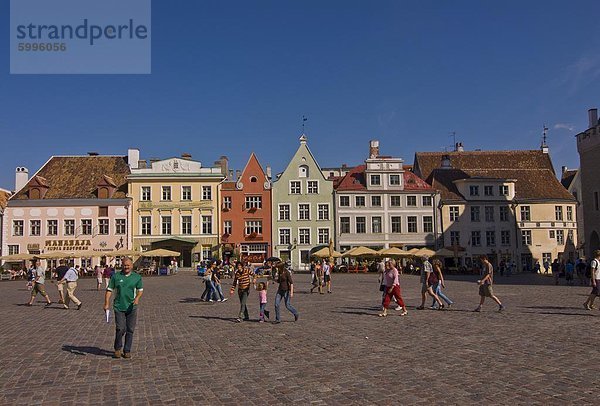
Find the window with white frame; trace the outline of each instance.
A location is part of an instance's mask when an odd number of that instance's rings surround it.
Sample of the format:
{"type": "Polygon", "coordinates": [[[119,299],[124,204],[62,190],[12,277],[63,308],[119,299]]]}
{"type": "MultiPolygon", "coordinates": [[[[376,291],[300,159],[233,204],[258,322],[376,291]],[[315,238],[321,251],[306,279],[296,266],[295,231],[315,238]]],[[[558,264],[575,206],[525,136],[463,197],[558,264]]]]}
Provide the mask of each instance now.
{"type": "Polygon", "coordinates": [[[206,186],[202,186],[202,200],[212,200],[212,186],[208,185],[204,185],[206,186]]]}
{"type": "Polygon", "coordinates": [[[58,220],[53,219],[51,220],[47,220],[47,235],[50,236],[57,236],[58,234],[58,220]]]}
{"type": "Polygon", "coordinates": [[[493,186],[491,185],[484,185],[484,196],[492,196],[494,195],[493,190],[493,186]]]}
{"type": "Polygon", "coordinates": [[[475,185],[470,185],[469,188],[470,196],[479,196],[479,186],[475,185]]]}
{"type": "Polygon", "coordinates": [[[350,217],[340,217],[340,233],[343,234],[349,234],[350,232],[350,217]]]}
{"type": "Polygon", "coordinates": [[[84,235],[92,235],[93,228],[91,219],[82,219],[81,222],[81,234],[84,235]]]}
{"type": "Polygon", "coordinates": [[[290,245],[291,243],[291,230],[289,229],[279,229],[279,245],[290,245]]]}
{"type": "Polygon", "coordinates": [[[410,233],[416,233],[418,232],[417,225],[417,216],[407,216],[407,231],[410,233]]]}
{"type": "Polygon", "coordinates": [[[525,245],[529,246],[532,245],[532,237],[531,230],[521,230],[522,244],[525,245]]]}
{"type": "Polygon", "coordinates": [[[202,234],[212,234],[212,216],[210,215],[203,215],[201,216],[202,226],[202,234]]]}
{"type": "Polygon", "coordinates": [[[564,230],[560,229],[562,230],[556,230],[556,237],[557,245],[563,245],[565,244],[564,231],[564,230]]]}
{"type": "Polygon", "coordinates": [[[172,220],[171,216],[161,216],[161,231],[162,235],[171,235],[172,233],[172,220]]]}
{"type": "Polygon", "coordinates": [[[391,219],[391,232],[394,233],[401,233],[401,217],[399,216],[392,216],[391,219]]]}
{"type": "Polygon", "coordinates": [[[399,186],[400,184],[400,175],[398,174],[393,174],[389,175],[389,182],[390,186],[399,186]]]}
{"type": "Polygon", "coordinates": [[[309,176],[309,169],[307,165],[302,165],[300,166],[299,167],[299,171],[298,176],[301,178],[305,178],[309,176]]]}
{"type": "Polygon", "coordinates": [[[460,246],[460,232],[458,231],[450,231],[450,245],[453,246],[460,246]]]}
{"type": "Polygon", "coordinates": [[[24,230],[24,221],[22,220],[13,220],[13,224],[12,231],[13,229],[12,235],[15,236],[23,236],[24,230]]]}
{"type": "Polygon", "coordinates": [[[496,246],[495,231],[492,230],[488,230],[487,232],[486,230],[486,246],[496,246]]]}
{"type": "Polygon", "coordinates": [[[211,259],[212,255],[212,251],[211,246],[202,246],[202,259],[205,260],[211,259]]]}
{"type": "Polygon", "coordinates": [[[232,233],[232,222],[231,220],[228,220],[224,221],[224,234],[229,235],[233,234],[232,233]]]}
{"type": "Polygon", "coordinates": [[[432,196],[424,195],[426,196],[422,196],[422,203],[423,207],[431,207],[433,203],[432,196]]]}
{"type": "Polygon", "coordinates": [[[279,220],[282,221],[289,221],[290,219],[290,214],[291,210],[290,208],[290,204],[280,204],[279,207],[279,220]]]}
{"type": "Polygon", "coordinates": [[[433,231],[433,217],[431,216],[423,216],[423,232],[428,233],[432,233],[433,231]]]}
{"type": "Polygon", "coordinates": [[[162,186],[162,191],[161,200],[166,201],[171,201],[172,199],[171,190],[171,186],[162,186]]]}
{"type": "Polygon", "coordinates": [[[75,220],[73,219],[68,219],[64,220],[64,235],[67,236],[71,236],[75,235],[75,220]]]}
{"type": "Polygon", "coordinates": [[[118,235],[125,235],[126,233],[126,219],[115,219],[115,234],[118,235]]]}
{"type": "Polygon", "coordinates": [[[308,228],[300,228],[299,231],[299,244],[305,245],[309,245],[311,244],[310,239],[310,229],[308,228]]]}
{"type": "Polygon", "coordinates": [[[375,186],[380,186],[381,184],[381,176],[378,174],[374,174],[370,175],[370,185],[375,186]]]}
{"type": "Polygon", "coordinates": [[[40,236],[41,234],[41,220],[30,220],[30,235],[33,236],[40,236]]]}
{"type": "Polygon", "coordinates": [[[250,235],[254,234],[257,235],[261,235],[262,233],[262,221],[258,220],[248,220],[250,221],[245,221],[245,235],[250,235]]]}
{"type": "Polygon", "coordinates": [[[230,210],[232,207],[232,197],[230,196],[224,196],[223,199],[223,209],[228,210],[230,210]]]}
{"type": "Polygon", "coordinates": [[[322,245],[325,244],[329,244],[329,229],[327,228],[318,228],[318,244],[322,245]]]}
{"type": "Polygon", "coordinates": [[[350,196],[341,196],[339,197],[340,207],[350,207],[350,196]]]}
{"type": "Polygon", "coordinates": [[[254,209],[258,209],[262,208],[262,196],[246,196],[245,199],[245,206],[246,210],[254,209]]]}
{"type": "Polygon", "coordinates": [[[410,207],[416,207],[417,205],[417,197],[415,196],[409,195],[411,196],[407,196],[407,206],[410,207]]]}
{"type": "Polygon", "coordinates": [[[509,194],[509,186],[507,185],[499,185],[499,195],[502,196],[508,196],[509,194]]]}
{"type": "Polygon", "coordinates": [[[478,206],[473,206],[470,208],[471,216],[471,221],[474,222],[479,222],[480,220],[480,207],[478,206]]]}
{"type": "Polygon", "coordinates": [[[479,231],[472,231],[471,234],[471,244],[473,247],[477,247],[481,246],[481,232],[479,231]]]}
{"type": "Polygon", "coordinates": [[[566,209],[566,220],[569,221],[573,221],[573,207],[571,206],[567,206],[566,209]]]}
{"type": "Polygon", "coordinates": [[[454,222],[459,220],[459,207],[457,206],[449,206],[449,217],[451,222],[454,222]]]}
{"type": "Polygon", "coordinates": [[[298,219],[301,220],[310,220],[310,204],[304,204],[302,203],[298,205],[298,219]]]}
{"type": "Polygon", "coordinates": [[[152,227],[151,216],[141,216],[140,220],[141,228],[141,235],[151,235],[152,233],[152,227]]]}
{"type": "Polygon", "coordinates": [[[355,218],[355,232],[358,234],[362,234],[366,233],[366,217],[362,216],[359,216],[355,218]]]}
{"type": "Polygon", "coordinates": [[[373,216],[371,219],[371,227],[372,233],[377,234],[382,233],[382,217],[378,216],[373,216]]]}
{"type": "Polygon", "coordinates": [[[329,220],[329,205],[327,204],[318,204],[318,220],[329,220]]]}
{"type": "Polygon", "coordinates": [[[142,186],[141,189],[141,201],[151,201],[151,187],[149,186],[142,186]]]}
{"type": "Polygon", "coordinates": [[[499,208],[499,217],[500,221],[505,222],[507,222],[509,218],[509,208],[506,206],[502,206],[500,207],[499,208]]]}
{"type": "Polygon", "coordinates": [[[494,206],[485,206],[484,209],[485,222],[494,222],[494,206]]]}
{"type": "Polygon", "coordinates": [[[192,216],[190,215],[183,215],[185,216],[181,216],[181,234],[184,235],[191,235],[192,233],[192,216]]]}
{"type": "Polygon", "coordinates": [[[401,196],[397,195],[393,195],[391,196],[390,197],[390,206],[393,207],[401,207],[401,196]]]}
{"type": "Polygon", "coordinates": [[[381,207],[382,205],[382,203],[381,196],[371,196],[371,207],[381,207]]]}
{"type": "Polygon", "coordinates": [[[301,194],[301,182],[299,181],[290,181],[290,194],[301,194]]]}
{"type": "Polygon", "coordinates": [[[307,181],[307,193],[310,194],[318,194],[319,192],[318,181],[314,180],[311,180],[307,181]]]}
{"type": "Polygon", "coordinates": [[[521,221],[530,221],[531,219],[530,206],[521,206],[520,209],[521,221]]]}
{"type": "Polygon", "coordinates": [[[110,227],[109,223],[109,219],[99,219],[98,222],[98,234],[101,235],[108,235],[109,233],[109,227],[110,227]]]}
{"type": "Polygon", "coordinates": [[[182,186],[182,193],[181,197],[182,201],[191,201],[192,199],[192,190],[191,186],[182,186]]]}
{"type": "Polygon", "coordinates": [[[365,196],[356,196],[355,199],[355,207],[365,207],[366,205],[366,201],[365,196]]]}
{"type": "Polygon", "coordinates": [[[555,219],[558,221],[563,221],[563,210],[562,206],[555,206],[555,219]]]}
{"type": "Polygon", "coordinates": [[[510,244],[510,231],[508,230],[501,230],[501,245],[505,246],[509,246],[510,244]]]}
{"type": "Polygon", "coordinates": [[[19,250],[19,245],[8,245],[8,255],[15,255],[20,253],[19,250]]]}

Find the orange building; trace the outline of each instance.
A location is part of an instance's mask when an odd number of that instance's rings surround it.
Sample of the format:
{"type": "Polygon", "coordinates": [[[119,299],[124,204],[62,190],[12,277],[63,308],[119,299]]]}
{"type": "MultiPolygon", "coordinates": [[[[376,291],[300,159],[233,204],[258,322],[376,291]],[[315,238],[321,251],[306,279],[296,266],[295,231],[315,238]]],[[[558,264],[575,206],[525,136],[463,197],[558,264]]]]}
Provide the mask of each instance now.
{"type": "Polygon", "coordinates": [[[244,169],[235,181],[231,180],[225,181],[222,185],[222,196],[221,209],[222,213],[221,238],[223,260],[227,262],[233,257],[254,263],[261,263],[271,255],[271,179],[263,169],[253,152],[244,169]]]}

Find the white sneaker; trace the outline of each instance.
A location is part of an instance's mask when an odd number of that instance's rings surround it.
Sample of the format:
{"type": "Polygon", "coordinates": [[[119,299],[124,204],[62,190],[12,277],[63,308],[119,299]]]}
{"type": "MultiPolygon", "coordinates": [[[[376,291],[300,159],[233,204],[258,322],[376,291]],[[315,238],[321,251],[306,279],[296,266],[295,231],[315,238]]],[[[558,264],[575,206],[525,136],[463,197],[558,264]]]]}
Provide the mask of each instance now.
{"type": "Polygon", "coordinates": [[[225,302],[229,299],[227,298],[225,298],[221,300],[221,302],[225,302]]]}
{"type": "Polygon", "coordinates": [[[402,309],[402,308],[399,304],[395,309],[397,311],[403,310],[402,309]]]}
{"type": "Polygon", "coordinates": [[[215,301],[211,299],[207,302],[213,302],[215,301]]]}

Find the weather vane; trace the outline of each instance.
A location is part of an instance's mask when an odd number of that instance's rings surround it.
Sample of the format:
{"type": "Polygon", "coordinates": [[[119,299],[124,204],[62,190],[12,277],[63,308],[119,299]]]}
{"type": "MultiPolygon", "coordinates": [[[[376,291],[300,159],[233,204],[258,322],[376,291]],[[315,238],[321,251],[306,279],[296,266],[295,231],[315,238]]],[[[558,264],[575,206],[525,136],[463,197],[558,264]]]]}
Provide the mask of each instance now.
{"type": "Polygon", "coordinates": [[[302,134],[305,134],[305,122],[308,120],[306,116],[304,114],[302,117],[302,134]]]}
{"type": "Polygon", "coordinates": [[[544,123],[543,126],[543,145],[546,145],[547,141],[547,133],[548,129],[544,123]]]}

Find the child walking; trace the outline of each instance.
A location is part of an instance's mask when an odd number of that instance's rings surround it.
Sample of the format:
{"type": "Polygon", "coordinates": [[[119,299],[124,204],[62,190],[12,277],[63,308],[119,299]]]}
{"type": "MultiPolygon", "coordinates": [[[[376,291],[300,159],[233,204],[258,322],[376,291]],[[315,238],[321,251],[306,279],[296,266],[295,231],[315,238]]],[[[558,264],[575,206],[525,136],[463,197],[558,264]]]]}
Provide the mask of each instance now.
{"type": "Polygon", "coordinates": [[[269,316],[269,312],[266,308],[267,302],[267,293],[268,281],[266,282],[259,282],[256,289],[257,289],[259,296],[260,311],[259,318],[259,322],[264,322],[266,317],[268,320],[269,316]]]}

